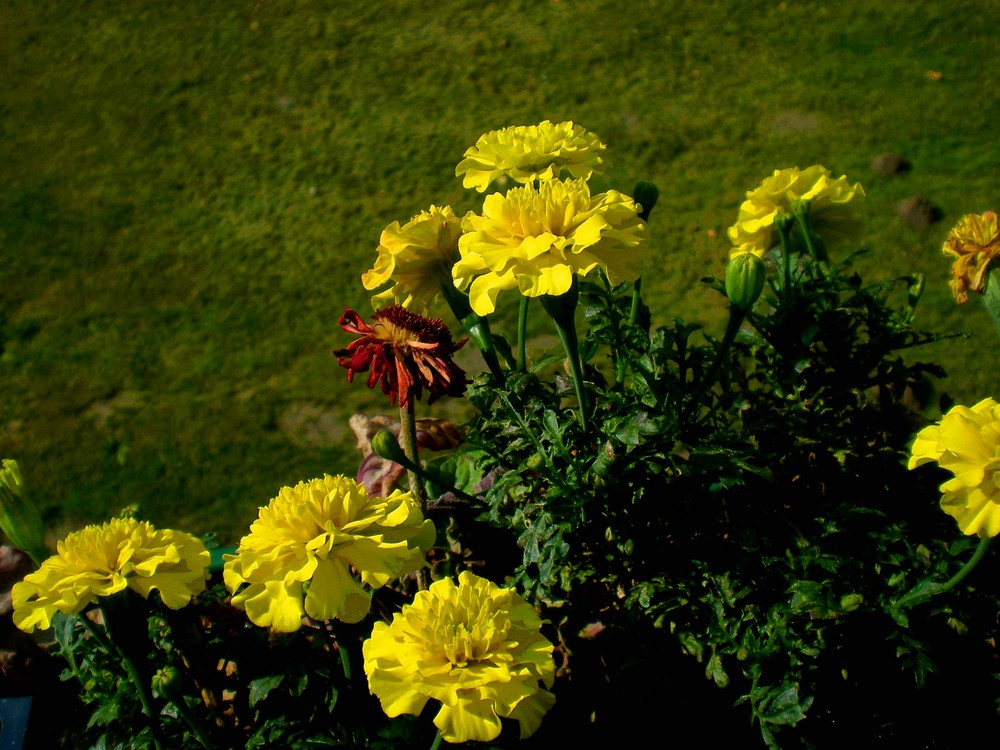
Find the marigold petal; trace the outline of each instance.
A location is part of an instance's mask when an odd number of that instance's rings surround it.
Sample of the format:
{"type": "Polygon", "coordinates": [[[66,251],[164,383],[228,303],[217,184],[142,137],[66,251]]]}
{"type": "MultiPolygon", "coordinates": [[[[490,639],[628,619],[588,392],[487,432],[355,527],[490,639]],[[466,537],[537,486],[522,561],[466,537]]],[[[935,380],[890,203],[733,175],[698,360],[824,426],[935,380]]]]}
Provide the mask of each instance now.
{"type": "Polygon", "coordinates": [[[435,726],[439,729],[444,740],[451,743],[461,743],[471,741],[488,742],[499,736],[502,725],[489,700],[465,700],[456,702],[452,707],[444,703],[434,719],[435,726]]]}

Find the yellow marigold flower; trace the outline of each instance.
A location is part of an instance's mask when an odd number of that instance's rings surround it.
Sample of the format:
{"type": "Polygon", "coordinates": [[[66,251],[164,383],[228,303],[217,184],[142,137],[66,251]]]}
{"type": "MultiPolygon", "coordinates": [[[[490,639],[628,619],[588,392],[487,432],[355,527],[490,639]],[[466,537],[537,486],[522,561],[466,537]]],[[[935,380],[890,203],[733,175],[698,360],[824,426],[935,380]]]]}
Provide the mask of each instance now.
{"type": "Polygon", "coordinates": [[[943,249],[944,254],[955,257],[950,272],[953,278],[949,283],[957,304],[964,304],[968,298],[968,290],[983,293],[986,287],[986,276],[991,264],[1000,254],[1000,229],[996,212],[988,211],[981,215],[972,214],[964,216],[949,233],[944,242],[943,249]]]}
{"type": "Polygon", "coordinates": [[[762,257],[779,242],[774,223],[779,213],[790,214],[792,202],[799,200],[810,201],[809,221],[812,232],[827,240],[836,239],[838,234],[849,234],[852,223],[843,206],[856,197],[865,197],[861,183],[850,184],[845,176],[833,179],[829,170],[819,164],[801,170],[796,167],[774,171],[771,177],[765,179],[759,187],[747,192],[745,201],[741,204],[736,223],[727,230],[733,245],[731,258],[749,252],[762,257]]]}
{"type": "Polygon", "coordinates": [[[614,190],[592,196],[585,179],[544,181],[536,188],[530,185],[512,189],[505,194],[495,193],[485,197],[482,216],[470,213],[463,220],[464,235],[459,240],[460,260],[451,268],[455,286],[469,292],[471,308],[480,316],[494,312],[496,297],[501,290],[516,288],[525,296],[562,295],[570,289],[575,274],[583,276],[598,268],[604,269],[614,283],[638,279],[645,252],[645,225],[638,216],[638,205],[628,196],[614,190]]]}
{"type": "Polygon", "coordinates": [[[530,183],[536,180],[545,181],[560,177],[563,169],[575,178],[589,179],[594,172],[599,171],[603,161],[601,154],[606,148],[597,136],[570,121],[554,124],[547,120],[533,126],[514,126],[487,133],[480,137],[475,145],[467,150],[456,169],[456,177],[464,174],[463,187],[473,187],[483,193],[496,178],[505,175],[519,183],[530,183]]]}
{"type": "Polygon", "coordinates": [[[372,292],[392,280],[393,286],[374,296],[372,301],[376,308],[395,302],[418,313],[425,314],[438,294],[443,283],[451,283],[451,267],[459,259],[458,240],[462,232],[461,221],[449,206],[439,207],[432,205],[428,211],[423,211],[402,226],[396,221],[386,227],[381,234],[374,267],[361,277],[364,288],[372,292]]]}
{"type": "Polygon", "coordinates": [[[199,539],[187,533],[171,530],[157,530],[148,523],[129,518],[119,518],[102,525],[92,525],[71,533],[57,545],[57,553],[43,562],[38,569],[13,586],[12,597],[15,625],[28,633],[37,628],[48,629],[57,610],[68,615],[80,612],[99,597],[108,597],[129,587],[146,598],[154,588],[158,590],[163,603],[171,609],[179,609],[204,590],[211,555],[199,539]]]}
{"type": "Polygon", "coordinates": [[[957,520],[960,529],[964,534],[992,537],[1000,533],[1000,471],[1000,406],[990,397],[971,407],[955,406],[937,424],[926,427],[917,434],[907,467],[911,469],[929,462],[935,462],[956,476],[940,485],[943,496],[941,502],[942,509],[957,520]]]}
{"type": "Polygon", "coordinates": [[[432,546],[436,533],[432,522],[423,518],[418,502],[409,494],[396,490],[387,497],[369,497],[363,486],[345,476],[327,476],[285,488],[261,510],[248,535],[243,537],[235,555],[227,556],[223,573],[226,586],[233,593],[232,604],[244,609],[252,623],[281,632],[298,631],[305,615],[317,620],[338,619],[352,624],[361,621],[369,611],[371,595],[361,584],[376,588],[425,565],[424,552],[432,546]]]}
{"type": "Polygon", "coordinates": [[[386,715],[420,714],[429,698],[442,704],[434,720],[444,740],[454,743],[493,740],[501,733],[501,717],[518,720],[522,739],[532,734],[556,699],[549,690],[554,682],[553,644],[540,634],[542,622],[532,607],[510,589],[504,589],[467,571],[460,574],[458,587],[450,578],[437,581],[426,591],[416,593],[413,603],[394,616],[391,624],[378,622],[363,647],[364,665],[371,692],[378,697],[386,715]]]}

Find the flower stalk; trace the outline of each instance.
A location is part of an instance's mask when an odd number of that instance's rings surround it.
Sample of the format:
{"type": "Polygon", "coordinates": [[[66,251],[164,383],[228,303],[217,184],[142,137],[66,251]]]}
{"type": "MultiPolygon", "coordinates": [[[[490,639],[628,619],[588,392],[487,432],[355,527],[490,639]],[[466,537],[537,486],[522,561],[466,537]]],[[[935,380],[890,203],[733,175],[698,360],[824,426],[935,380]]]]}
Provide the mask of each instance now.
{"type": "Polygon", "coordinates": [[[476,314],[471,308],[467,295],[459,290],[452,284],[446,282],[441,284],[442,295],[451,310],[474,344],[481,353],[490,372],[497,384],[502,384],[506,378],[500,363],[496,346],[487,317],[476,314]]]}
{"type": "Polygon", "coordinates": [[[992,537],[982,537],[979,542],[971,557],[956,574],[943,584],[930,581],[923,581],[908,592],[898,600],[894,602],[894,606],[898,608],[911,607],[926,602],[934,596],[950,591],[969,575],[982,559],[989,548],[992,537]]]}
{"type": "Polygon", "coordinates": [[[101,605],[106,633],[110,642],[114,646],[137,693],[143,712],[147,717],[155,748],[161,750],[165,747],[157,721],[158,712],[151,688],[152,676],[139,668],[149,648],[148,636],[145,627],[145,618],[130,607],[132,597],[127,593],[122,597],[110,597],[103,600],[101,605]]]}
{"type": "Polygon", "coordinates": [[[555,323],[557,332],[566,354],[578,401],[581,427],[585,432],[588,428],[589,402],[584,384],[582,364],[579,351],[579,342],[575,324],[575,312],[579,296],[578,283],[575,277],[568,293],[559,296],[543,295],[541,301],[543,307],[555,323]]]}

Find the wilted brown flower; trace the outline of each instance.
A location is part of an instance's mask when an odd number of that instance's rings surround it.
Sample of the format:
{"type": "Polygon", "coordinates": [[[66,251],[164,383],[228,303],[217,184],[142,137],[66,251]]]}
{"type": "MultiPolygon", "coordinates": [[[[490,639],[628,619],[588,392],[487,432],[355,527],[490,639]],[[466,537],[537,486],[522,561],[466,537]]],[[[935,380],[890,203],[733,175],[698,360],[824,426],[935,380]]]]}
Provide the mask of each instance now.
{"type": "Polygon", "coordinates": [[[944,242],[943,249],[944,254],[955,257],[950,272],[953,278],[950,282],[950,286],[957,303],[962,304],[968,300],[968,290],[980,293],[985,292],[986,276],[992,261],[1000,256],[1000,231],[997,214],[990,210],[981,215],[973,214],[964,216],[949,233],[944,242]]]}
{"type": "Polygon", "coordinates": [[[455,344],[448,329],[440,319],[431,319],[409,311],[398,305],[392,305],[375,312],[367,324],[349,307],[338,321],[343,329],[360,337],[344,348],[333,352],[340,364],[348,369],[348,380],[352,381],[356,373],[370,371],[367,385],[371,388],[378,384],[393,404],[398,402],[400,407],[407,407],[415,396],[418,400],[426,387],[430,404],[442,395],[462,396],[467,382],[464,371],[453,362],[452,355],[465,344],[465,339],[455,344]]]}

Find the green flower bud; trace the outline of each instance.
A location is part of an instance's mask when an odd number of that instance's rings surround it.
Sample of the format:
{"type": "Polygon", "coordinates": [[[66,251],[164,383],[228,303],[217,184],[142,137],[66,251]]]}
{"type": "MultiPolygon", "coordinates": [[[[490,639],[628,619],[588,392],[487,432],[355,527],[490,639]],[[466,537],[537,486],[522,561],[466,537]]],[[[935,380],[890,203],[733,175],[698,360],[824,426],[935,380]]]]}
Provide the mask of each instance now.
{"type": "Polygon", "coordinates": [[[634,200],[640,205],[641,209],[639,216],[643,221],[648,221],[649,216],[651,211],[657,202],[659,195],[659,189],[653,182],[640,181],[635,186],[633,193],[634,200]]]}
{"type": "Polygon", "coordinates": [[[4,459],[0,468],[0,527],[13,546],[27,553],[37,565],[49,556],[44,544],[44,529],[39,512],[33,502],[24,495],[23,482],[16,460],[4,459]]]}
{"type": "Polygon", "coordinates": [[[179,672],[174,666],[166,666],[157,670],[152,679],[152,691],[154,696],[163,699],[169,699],[175,696],[180,692],[181,686],[181,677],[179,672]]]}
{"type": "Polygon", "coordinates": [[[411,463],[406,457],[396,437],[390,431],[382,429],[378,431],[371,440],[371,444],[372,448],[376,454],[385,459],[405,466],[411,463]]]}
{"type": "Polygon", "coordinates": [[[725,280],[725,291],[732,305],[743,310],[750,309],[763,290],[765,279],[765,270],[763,261],[752,253],[745,253],[731,259],[726,269],[725,280]]]}

